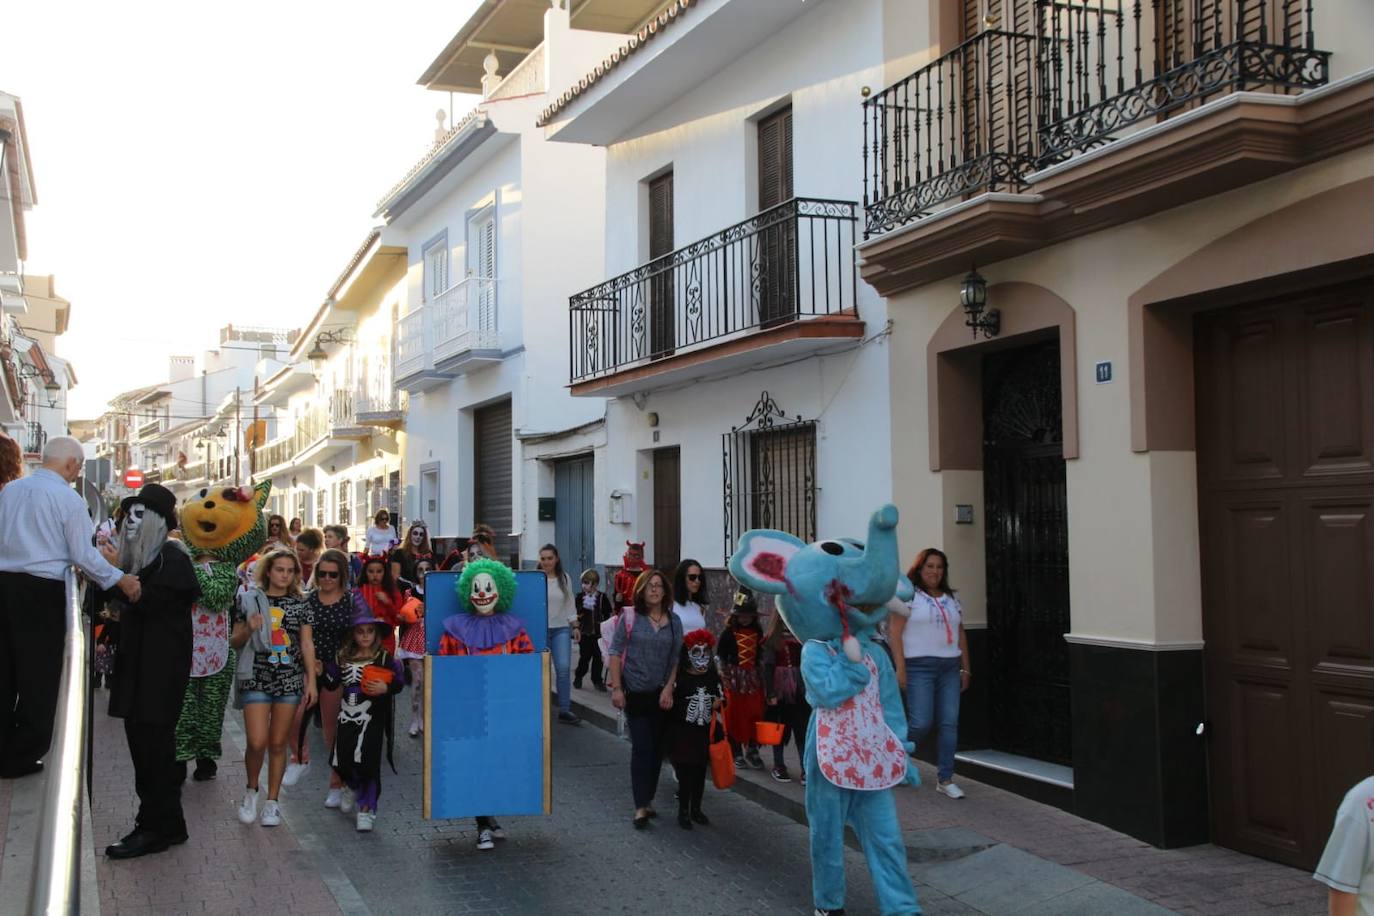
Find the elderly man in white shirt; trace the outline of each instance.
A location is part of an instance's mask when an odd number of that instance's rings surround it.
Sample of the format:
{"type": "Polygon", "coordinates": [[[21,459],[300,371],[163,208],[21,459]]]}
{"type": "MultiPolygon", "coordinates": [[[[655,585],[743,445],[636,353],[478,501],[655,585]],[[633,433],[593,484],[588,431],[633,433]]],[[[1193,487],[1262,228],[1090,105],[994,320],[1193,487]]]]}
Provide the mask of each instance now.
{"type": "Polygon", "coordinates": [[[139,579],[112,565],[92,544],[93,524],[83,500],[70,486],[82,472],[85,457],[80,443],[69,437],[54,437],[43,448],[42,466],[26,477],[12,481],[0,491],[0,778],[16,778],[40,771],[51,742],[66,631],[64,572],[73,563],[104,590],[117,586],[132,603],[141,595],[139,579]]]}

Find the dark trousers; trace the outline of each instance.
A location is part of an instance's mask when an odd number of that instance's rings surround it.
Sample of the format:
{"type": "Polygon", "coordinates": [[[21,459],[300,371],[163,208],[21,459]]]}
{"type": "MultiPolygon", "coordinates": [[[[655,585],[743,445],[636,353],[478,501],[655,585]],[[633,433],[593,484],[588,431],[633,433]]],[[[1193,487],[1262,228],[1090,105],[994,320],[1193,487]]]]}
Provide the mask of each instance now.
{"type": "Polygon", "coordinates": [[[135,774],[135,788],[140,802],[135,824],[138,828],[171,837],[179,836],[187,831],[181,804],[181,783],[175,751],[175,723],[159,724],[140,723],[125,719],[125,730],[135,774]]]}
{"type": "Polygon", "coordinates": [[[66,633],[64,586],[62,582],[19,573],[0,573],[0,772],[28,765],[45,756],[51,744],[63,659],[63,645],[66,633]]]}
{"type": "Polygon", "coordinates": [[[593,684],[599,687],[603,684],[603,663],[597,637],[591,637],[583,636],[579,642],[579,661],[574,674],[575,680],[581,681],[590,667],[593,684]]]}
{"type": "Polygon", "coordinates": [[[626,719],[632,745],[631,765],[632,791],[636,809],[651,806],[656,795],[663,758],[663,748],[667,719],[666,713],[657,707],[657,692],[647,695],[654,705],[649,709],[643,709],[645,702],[641,699],[639,703],[629,706],[637,695],[631,694],[626,698],[627,708],[635,708],[637,712],[627,713],[626,719]]]}
{"type": "Polygon", "coordinates": [[[773,757],[774,767],[785,767],[784,753],[789,739],[795,742],[799,763],[804,769],[805,755],[805,740],[812,708],[803,700],[794,703],[782,703],[769,709],[769,721],[781,721],[784,725],[784,733],[782,741],[773,747],[773,757]]]}
{"type": "Polygon", "coordinates": [[[679,765],[675,766],[679,781],[679,809],[684,812],[701,812],[707,766],[703,765],[679,765]]]}

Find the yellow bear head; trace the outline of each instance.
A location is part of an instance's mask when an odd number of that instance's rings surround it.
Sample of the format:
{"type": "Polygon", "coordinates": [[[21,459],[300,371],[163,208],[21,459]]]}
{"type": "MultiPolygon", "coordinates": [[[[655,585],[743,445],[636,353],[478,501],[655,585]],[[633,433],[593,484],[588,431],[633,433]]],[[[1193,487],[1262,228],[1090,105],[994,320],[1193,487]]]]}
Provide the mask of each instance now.
{"type": "Polygon", "coordinates": [[[222,560],[238,564],[260,548],[265,539],[265,519],[261,510],[266,504],[271,485],[270,481],[263,481],[254,487],[206,488],[186,501],[181,511],[181,527],[184,540],[198,552],[211,554],[222,560]]]}

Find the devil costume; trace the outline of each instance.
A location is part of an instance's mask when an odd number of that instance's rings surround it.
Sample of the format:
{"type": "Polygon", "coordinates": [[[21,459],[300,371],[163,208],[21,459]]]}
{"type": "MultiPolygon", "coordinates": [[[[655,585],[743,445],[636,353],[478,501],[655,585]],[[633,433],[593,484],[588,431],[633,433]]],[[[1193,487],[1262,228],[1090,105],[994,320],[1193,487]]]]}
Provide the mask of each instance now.
{"type": "Polygon", "coordinates": [[[381,764],[383,748],[393,772],[394,696],[404,688],[405,674],[401,661],[395,659],[381,646],[380,633],[388,624],[363,610],[354,621],[354,626],[374,625],[379,634],[374,654],[366,658],[342,657],[351,641],[347,642],[338,659],[325,664],[323,679],[325,689],[343,688],[336,737],[330,764],[340,778],[355,795],[359,809],[376,813],[381,787],[381,764]],[[363,682],[374,679],[387,681],[387,693],[373,696],[362,691],[363,682]]]}

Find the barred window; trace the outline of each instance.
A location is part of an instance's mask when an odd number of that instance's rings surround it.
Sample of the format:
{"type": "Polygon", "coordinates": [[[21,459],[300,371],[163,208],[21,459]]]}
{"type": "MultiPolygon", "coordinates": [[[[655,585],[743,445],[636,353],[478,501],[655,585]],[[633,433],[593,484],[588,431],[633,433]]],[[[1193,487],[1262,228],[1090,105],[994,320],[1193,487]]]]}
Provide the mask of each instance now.
{"type": "Polygon", "coordinates": [[[788,532],[808,543],[816,539],[816,422],[796,417],[790,419],[765,391],[745,423],[723,435],[725,544],[725,555],[727,562],[744,532],[752,528],[769,528],[788,532]]]}
{"type": "Polygon", "coordinates": [[[338,483],[337,488],[337,523],[346,526],[351,525],[351,516],[350,511],[351,501],[350,482],[345,480],[338,483]]]}

